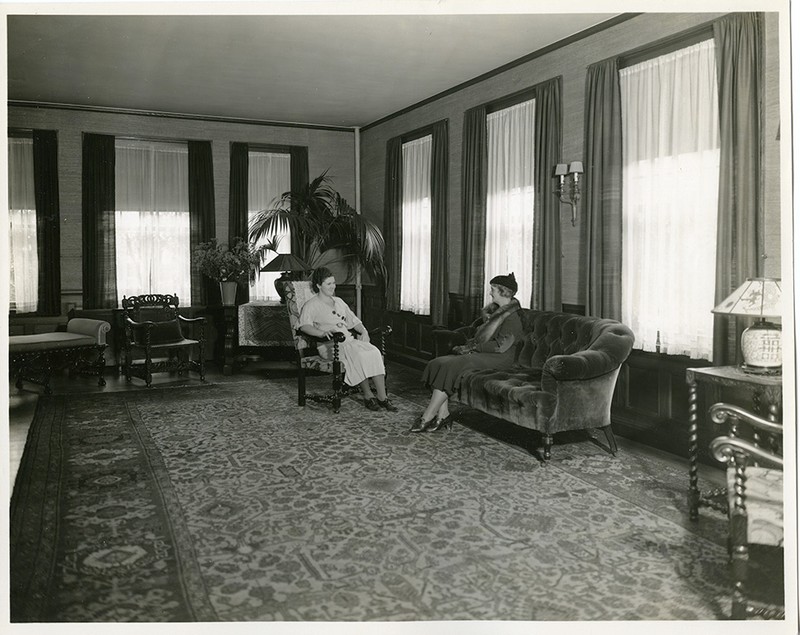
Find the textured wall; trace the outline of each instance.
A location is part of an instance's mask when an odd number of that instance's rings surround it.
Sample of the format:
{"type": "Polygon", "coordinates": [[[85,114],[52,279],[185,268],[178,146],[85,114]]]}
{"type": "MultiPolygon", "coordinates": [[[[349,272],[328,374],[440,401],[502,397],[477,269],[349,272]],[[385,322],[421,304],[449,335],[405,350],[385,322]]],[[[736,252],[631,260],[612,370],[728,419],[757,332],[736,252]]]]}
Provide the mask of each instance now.
{"type": "Polygon", "coordinates": [[[309,146],[309,173],[312,178],[328,168],[333,186],[351,203],[355,204],[355,152],[353,132],[304,128],[233,123],[44,108],[10,107],[8,111],[8,127],[13,128],[53,129],[58,131],[60,205],[61,209],[62,301],[81,305],[82,272],[81,249],[81,162],[82,132],[183,140],[211,140],[213,153],[216,220],[216,235],[222,241],[228,238],[229,155],[231,142],[309,146]]]}
{"type": "MultiPolygon", "coordinates": [[[[374,220],[382,223],[386,142],[390,138],[442,119],[449,119],[450,142],[449,203],[449,235],[450,292],[461,292],[461,166],[463,113],[471,107],[502,97],[560,75],[563,79],[563,157],[565,161],[583,160],[583,130],[585,74],[588,65],[632,50],[710,21],[724,14],[714,13],[674,14],[665,13],[641,15],[532,60],[361,132],[362,207],[365,214],[374,214],[374,220]]],[[[780,269],[780,206],[778,196],[778,143],[775,139],[778,123],[778,15],[773,13],[767,15],[766,28],[767,49],[765,110],[767,118],[766,135],[765,185],[767,190],[765,231],[767,238],[767,274],[778,276],[780,269]]],[[[576,228],[570,225],[570,206],[561,206],[563,269],[562,294],[564,303],[581,304],[585,303],[584,251],[586,226],[579,220],[576,228]]]]}

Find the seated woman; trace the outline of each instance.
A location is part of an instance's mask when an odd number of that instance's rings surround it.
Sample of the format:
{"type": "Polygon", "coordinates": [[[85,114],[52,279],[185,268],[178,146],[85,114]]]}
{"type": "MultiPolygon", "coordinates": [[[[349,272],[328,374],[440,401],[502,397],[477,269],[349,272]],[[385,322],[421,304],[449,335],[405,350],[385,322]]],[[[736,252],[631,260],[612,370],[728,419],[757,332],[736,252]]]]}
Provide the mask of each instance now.
{"type": "Polygon", "coordinates": [[[344,364],[345,372],[345,382],[350,386],[360,386],[366,407],[372,411],[384,410],[396,412],[397,408],[388,400],[385,388],[385,368],[380,350],[370,343],[370,336],[360,319],[354,314],[343,300],[335,296],[336,283],[335,278],[331,271],[323,266],[313,272],[311,279],[312,287],[316,294],[303,305],[299,319],[299,329],[312,337],[329,340],[318,344],[318,350],[321,357],[331,360],[333,353],[332,335],[337,332],[344,335],[346,341],[339,343],[339,356],[344,364]],[[373,395],[369,382],[370,377],[374,382],[377,398],[373,395]],[[351,334],[350,328],[358,332],[358,340],[351,334]]]}
{"type": "Polygon", "coordinates": [[[492,302],[482,309],[483,322],[478,328],[474,336],[463,345],[454,347],[453,354],[434,358],[425,367],[422,378],[426,385],[432,389],[432,395],[429,403],[418,421],[411,427],[410,432],[433,432],[443,427],[452,428],[452,417],[449,411],[448,400],[457,387],[460,375],[465,369],[480,368],[502,369],[511,367],[515,361],[516,345],[523,337],[522,323],[518,311],[522,307],[514,297],[518,288],[514,273],[493,277],[490,282],[490,297],[492,302]]]}

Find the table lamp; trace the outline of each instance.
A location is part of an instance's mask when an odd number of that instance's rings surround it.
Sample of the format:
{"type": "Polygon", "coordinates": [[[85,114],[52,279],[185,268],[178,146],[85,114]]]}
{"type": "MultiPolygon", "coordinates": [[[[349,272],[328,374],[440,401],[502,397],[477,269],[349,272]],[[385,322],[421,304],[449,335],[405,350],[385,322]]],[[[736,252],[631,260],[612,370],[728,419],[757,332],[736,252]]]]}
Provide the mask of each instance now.
{"type": "Polygon", "coordinates": [[[283,305],[286,301],[286,295],[284,283],[293,279],[292,272],[301,271],[305,271],[310,268],[303,260],[291,254],[278,254],[276,257],[259,270],[262,272],[282,272],[281,276],[275,280],[274,285],[283,305]]]}
{"type": "Polygon", "coordinates": [[[744,362],[742,368],[748,372],[764,374],[781,374],[782,363],[781,325],[766,321],[765,317],[781,317],[781,280],[773,278],[749,278],[714,309],[712,313],[759,318],[756,323],[744,330],[741,337],[741,349],[744,362]]]}

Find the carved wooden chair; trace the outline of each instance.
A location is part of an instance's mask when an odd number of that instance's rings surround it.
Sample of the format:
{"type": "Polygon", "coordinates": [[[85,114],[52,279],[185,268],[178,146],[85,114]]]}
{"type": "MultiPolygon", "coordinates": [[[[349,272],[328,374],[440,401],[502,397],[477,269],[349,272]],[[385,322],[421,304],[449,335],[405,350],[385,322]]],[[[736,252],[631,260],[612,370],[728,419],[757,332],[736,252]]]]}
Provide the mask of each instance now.
{"type": "Polygon", "coordinates": [[[123,342],[123,366],[126,379],[129,383],[134,376],[145,380],[147,387],[151,386],[153,372],[177,372],[182,375],[186,371],[198,372],[201,381],[205,381],[204,352],[204,329],[205,317],[187,318],[179,314],[179,297],[169,294],[146,294],[122,298],[122,305],[125,334],[123,342]],[[191,359],[192,349],[197,349],[196,357],[191,359]],[[185,332],[192,336],[187,338],[185,332]]]}
{"type": "MultiPolygon", "coordinates": [[[[303,333],[299,328],[300,313],[304,304],[315,294],[309,281],[289,281],[285,283],[286,295],[286,304],[291,328],[298,356],[298,406],[305,406],[306,399],[329,404],[335,412],[339,413],[342,398],[357,390],[357,387],[349,387],[344,383],[344,364],[339,358],[339,343],[344,341],[344,336],[338,333],[334,338],[333,357],[329,360],[319,356],[317,349],[318,339],[303,333]],[[306,392],[306,371],[315,371],[332,374],[332,391],[326,394],[314,394],[306,392]]],[[[371,340],[375,343],[374,337],[379,338],[376,344],[385,359],[385,338],[391,331],[391,326],[384,327],[370,331],[371,340]]]]}
{"type": "Polygon", "coordinates": [[[767,420],[736,406],[718,402],[710,408],[709,415],[715,424],[728,424],[728,434],[712,440],[710,446],[713,457],[727,464],[727,482],[730,556],[734,587],[733,592],[731,618],[739,620],[757,616],[766,619],[783,619],[785,611],[782,598],[769,598],[767,604],[756,605],[752,600],[752,589],[748,589],[749,557],[749,545],[754,544],[782,548],[784,540],[783,523],[783,483],[782,424],[767,420]]]}

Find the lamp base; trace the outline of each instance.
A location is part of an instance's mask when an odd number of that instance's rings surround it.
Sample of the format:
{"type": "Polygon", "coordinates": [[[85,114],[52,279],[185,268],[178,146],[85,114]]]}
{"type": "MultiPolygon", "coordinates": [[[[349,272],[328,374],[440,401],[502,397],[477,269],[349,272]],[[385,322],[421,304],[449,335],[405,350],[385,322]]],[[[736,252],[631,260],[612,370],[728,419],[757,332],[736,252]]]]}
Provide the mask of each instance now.
{"type": "Polygon", "coordinates": [[[745,364],[741,364],[739,367],[742,372],[749,375],[762,376],[782,376],[782,367],[766,369],[761,367],[749,366],[745,364]]]}
{"type": "Polygon", "coordinates": [[[762,319],[743,331],[741,338],[741,349],[744,362],[741,368],[746,372],[754,374],[782,374],[782,333],[780,324],[767,322],[762,319]]]}
{"type": "Polygon", "coordinates": [[[280,304],[286,304],[286,294],[285,283],[289,281],[293,280],[292,272],[285,271],[281,273],[281,276],[274,281],[274,285],[280,299],[280,304]]]}

